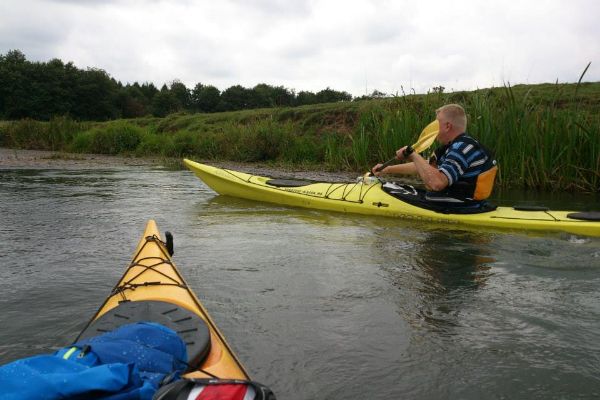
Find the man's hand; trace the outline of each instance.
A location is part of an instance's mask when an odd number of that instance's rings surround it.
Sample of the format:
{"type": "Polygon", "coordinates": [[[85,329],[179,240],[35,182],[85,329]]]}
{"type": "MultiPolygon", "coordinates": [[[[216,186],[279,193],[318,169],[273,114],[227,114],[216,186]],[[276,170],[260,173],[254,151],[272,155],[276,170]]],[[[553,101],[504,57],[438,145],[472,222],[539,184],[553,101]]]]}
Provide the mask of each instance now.
{"type": "Polygon", "coordinates": [[[384,165],[380,163],[376,164],[371,170],[371,173],[376,176],[383,174],[383,170],[380,171],[379,168],[384,165]]]}
{"type": "Polygon", "coordinates": [[[396,151],[396,158],[399,160],[403,160],[406,158],[404,154],[406,149],[410,146],[405,146],[396,151]]]}

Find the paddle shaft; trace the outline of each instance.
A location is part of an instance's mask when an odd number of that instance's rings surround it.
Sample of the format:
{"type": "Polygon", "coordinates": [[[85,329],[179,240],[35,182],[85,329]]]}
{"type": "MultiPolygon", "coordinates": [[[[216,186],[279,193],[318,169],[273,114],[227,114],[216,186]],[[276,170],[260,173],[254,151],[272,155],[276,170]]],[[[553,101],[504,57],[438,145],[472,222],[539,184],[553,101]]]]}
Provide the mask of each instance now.
{"type": "MultiPolygon", "coordinates": [[[[404,151],[404,157],[406,158],[414,151],[421,152],[428,148],[433,142],[437,136],[439,129],[439,125],[437,119],[426,126],[421,133],[417,141],[414,145],[407,147],[404,151]]],[[[395,163],[395,161],[398,159],[395,157],[387,161],[377,168],[375,172],[379,172],[385,168],[395,163]]],[[[371,170],[364,175],[367,176],[373,175],[372,174],[371,170]]]]}
{"type": "MultiPolygon", "coordinates": [[[[380,171],[389,166],[394,164],[397,160],[397,158],[395,157],[391,159],[382,164],[381,166],[376,169],[376,172],[380,172],[380,171]]],[[[403,153],[405,158],[409,156],[413,151],[412,146],[408,146],[408,148],[404,150],[404,152],[403,153]],[[410,147],[410,151],[409,149],[410,147]]]]}
{"type": "Polygon", "coordinates": [[[385,168],[389,166],[394,164],[397,160],[397,158],[395,157],[387,161],[377,168],[375,171],[378,172],[382,171],[385,168]]]}

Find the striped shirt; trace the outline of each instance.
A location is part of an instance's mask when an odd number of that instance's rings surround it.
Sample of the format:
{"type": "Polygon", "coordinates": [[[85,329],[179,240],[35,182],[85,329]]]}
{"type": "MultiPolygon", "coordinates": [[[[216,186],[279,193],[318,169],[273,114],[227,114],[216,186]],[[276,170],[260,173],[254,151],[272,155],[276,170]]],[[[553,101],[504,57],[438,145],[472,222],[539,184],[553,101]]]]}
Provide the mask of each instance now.
{"type": "Polygon", "coordinates": [[[457,182],[462,180],[469,181],[476,179],[479,174],[489,169],[488,162],[490,157],[486,150],[474,139],[466,134],[462,134],[449,144],[437,150],[436,149],[437,163],[437,169],[441,172],[448,178],[448,186],[451,186],[457,182]]]}
{"type": "Polygon", "coordinates": [[[467,200],[471,201],[475,193],[478,178],[480,174],[487,171],[495,166],[496,162],[490,153],[478,142],[464,132],[448,144],[440,147],[436,150],[429,162],[448,178],[448,186],[443,190],[439,192],[428,192],[428,198],[437,201],[453,201],[457,200],[462,201],[467,200]]]}

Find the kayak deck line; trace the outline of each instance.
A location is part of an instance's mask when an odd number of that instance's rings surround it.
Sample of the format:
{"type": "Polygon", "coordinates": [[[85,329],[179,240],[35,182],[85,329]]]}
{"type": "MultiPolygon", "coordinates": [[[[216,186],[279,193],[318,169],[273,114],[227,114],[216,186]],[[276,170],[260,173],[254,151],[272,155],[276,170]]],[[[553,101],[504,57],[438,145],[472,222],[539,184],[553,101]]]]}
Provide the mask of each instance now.
{"type": "MultiPolygon", "coordinates": [[[[150,308],[158,308],[157,319],[168,318],[173,313],[174,322],[184,324],[173,329],[179,334],[184,336],[206,324],[207,329],[207,350],[202,350],[196,365],[191,365],[185,376],[189,378],[209,378],[250,380],[250,376],[200,301],[186,282],[172,261],[168,244],[161,240],[155,221],[150,220],[142,237],[136,248],[132,260],[127,266],[124,273],[103,303],[79,335],[77,340],[83,335],[90,335],[88,331],[97,325],[101,328],[105,320],[115,317],[120,318],[119,311],[125,304],[143,308],[147,303],[150,308]],[[189,326],[189,319],[195,320],[198,324],[189,326]]],[[[123,315],[123,322],[127,321],[127,316],[123,315]]],[[[194,343],[185,343],[193,347],[194,343]]]]}
{"type": "Polygon", "coordinates": [[[295,187],[268,185],[271,178],[218,168],[184,159],[185,165],[200,179],[218,194],[281,205],[348,213],[383,216],[397,218],[476,227],[519,231],[564,232],[589,236],[600,236],[600,220],[592,218],[599,213],[593,212],[581,213],[570,211],[557,211],[539,207],[505,206],[487,207],[483,210],[467,208],[463,213],[442,206],[430,207],[426,204],[416,203],[398,194],[386,191],[380,181],[347,183],[317,182],[295,187]],[[587,215],[587,219],[576,217],[583,214],[587,215]]]}
{"type": "MultiPolygon", "coordinates": [[[[297,187],[285,187],[269,185],[268,181],[262,181],[266,178],[258,175],[250,175],[246,178],[240,177],[235,171],[224,169],[221,170],[240,180],[248,184],[263,187],[266,183],[271,189],[284,192],[298,193],[307,196],[329,199],[335,201],[343,201],[353,203],[362,204],[367,193],[375,186],[374,184],[366,185],[361,182],[348,183],[338,182],[328,183],[330,186],[325,191],[325,195],[321,192],[313,192],[297,189],[297,187]],[[358,195],[359,200],[350,200],[346,198],[358,187],[360,188],[359,197],[358,195]],[[331,196],[343,187],[341,198],[332,198],[331,196]],[[368,188],[363,194],[362,189],[367,185],[368,188]],[[350,189],[346,192],[349,187],[350,189]]],[[[305,185],[319,184],[319,181],[305,185]]]]}
{"type": "MultiPolygon", "coordinates": [[[[521,220],[526,220],[528,221],[533,220],[544,221],[548,221],[548,219],[544,219],[540,218],[536,219],[536,218],[513,217],[498,216],[490,216],[490,218],[495,219],[500,219],[521,220]]],[[[554,216],[551,214],[547,212],[544,213],[546,214],[556,222],[578,222],[574,220],[562,220],[558,219],[554,216]]]]}
{"type": "MultiPolygon", "coordinates": [[[[170,264],[174,269],[174,266],[170,259],[158,257],[153,257],[137,258],[137,256],[133,258],[138,261],[135,261],[130,264],[129,268],[136,267],[140,267],[143,269],[139,273],[131,278],[127,281],[114,288],[112,292],[113,295],[118,294],[122,296],[123,300],[127,300],[125,293],[128,290],[133,290],[138,287],[156,285],[174,285],[186,290],[190,290],[187,285],[180,276],[180,281],[175,279],[168,275],[163,273],[156,268],[157,267],[163,264],[170,264]],[[172,281],[172,283],[158,281],[139,283],[141,284],[131,283],[136,279],[148,271],[152,271],[161,275],[166,279],[172,281]],[[154,264],[146,265],[141,261],[149,261],[152,260],[158,260],[154,264]]],[[[164,245],[164,243],[156,235],[147,237],[144,246],[140,249],[140,253],[148,243],[152,241],[157,242],[157,241],[164,245]]]]}
{"type": "Polygon", "coordinates": [[[153,242],[160,243],[159,248],[164,252],[163,246],[165,245],[157,235],[146,236],[143,245],[139,248],[134,256],[132,261],[127,268],[127,271],[135,267],[139,267],[143,269],[137,274],[125,281],[121,280],[111,291],[104,303],[88,323],[89,324],[98,317],[106,303],[114,296],[120,296],[122,300],[118,302],[130,301],[127,297],[126,293],[134,290],[139,287],[158,286],[166,286],[171,285],[179,287],[186,290],[190,290],[178,273],[170,259],[159,257],[144,257],[140,258],[139,256],[149,242],[153,242]],[[145,281],[142,283],[131,283],[147,271],[151,271],[161,275],[163,278],[173,282],[151,281],[145,281]],[[165,264],[169,264],[180,279],[178,280],[158,270],[156,267],[165,264]],[[157,260],[154,264],[146,265],[142,262],[157,260]]]}

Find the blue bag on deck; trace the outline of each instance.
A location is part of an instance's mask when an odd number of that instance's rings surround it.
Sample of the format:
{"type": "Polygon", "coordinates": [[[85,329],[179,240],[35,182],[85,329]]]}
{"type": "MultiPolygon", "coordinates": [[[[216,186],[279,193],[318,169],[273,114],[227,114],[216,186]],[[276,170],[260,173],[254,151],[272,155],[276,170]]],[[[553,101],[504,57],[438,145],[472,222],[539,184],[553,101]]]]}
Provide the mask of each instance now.
{"type": "Polygon", "coordinates": [[[44,355],[21,359],[0,367],[0,378],[1,398],[8,400],[94,399],[121,400],[137,399],[150,400],[165,376],[172,374],[178,375],[187,368],[187,351],[184,343],[174,331],[159,324],[148,322],[142,322],[123,326],[102,335],[83,340],[71,346],[61,349],[53,355],[44,355]]]}

